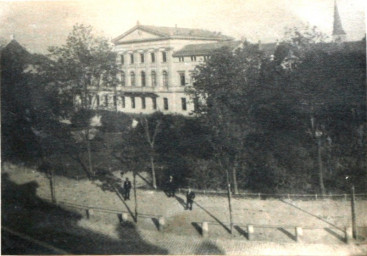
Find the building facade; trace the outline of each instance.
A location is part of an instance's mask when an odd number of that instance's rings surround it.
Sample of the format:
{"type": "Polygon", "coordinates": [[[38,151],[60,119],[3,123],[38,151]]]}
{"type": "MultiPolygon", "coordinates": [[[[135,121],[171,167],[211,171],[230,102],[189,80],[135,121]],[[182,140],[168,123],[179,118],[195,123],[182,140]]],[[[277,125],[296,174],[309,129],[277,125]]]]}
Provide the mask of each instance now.
{"type": "Polygon", "coordinates": [[[131,29],[113,40],[115,51],[117,55],[117,62],[120,72],[118,76],[119,83],[116,88],[104,88],[93,92],[93,88],[90,88],[89,102],[96,108],[103,109],[111,109],[128,113],[140,113],[149,114],[158,111],[165,113],[188,115],[194,110],[194,103],[185,92],[186,88],[192,84],[194,68],[210,56],[210,51],[226,45],[233,47],[241,43],[219,33],[204,30],[173,27],[165,27],[147,26],[138,24],[131,29]]]}

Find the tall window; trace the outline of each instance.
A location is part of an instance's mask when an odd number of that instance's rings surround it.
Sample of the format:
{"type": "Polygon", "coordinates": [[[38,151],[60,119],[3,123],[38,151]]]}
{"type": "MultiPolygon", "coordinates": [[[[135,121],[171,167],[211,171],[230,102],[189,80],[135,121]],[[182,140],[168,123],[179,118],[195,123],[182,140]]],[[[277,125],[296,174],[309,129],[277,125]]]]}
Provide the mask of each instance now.
{"type": "Polygon", "coordinates": [[[144,53],[140,53],[140,59],[141,63],[144,63],[144,53]]]}
{"type": "Polygon", "coordinates": [[[191,56],[191,61],[196,61],[196,56],[191,56]]]}
{"type": "Polygon", "coordinates": [[[162,61],[164,62],[168,61],[167,60],[166,52],[162,52],[162,61]]]}
{"type": "Polygon", "coordinates": [[[130,55],[130,63],[133,64],[134,64],[134,55],[132,52],[130,55]]]}
{"type": "Polygon", "coordinates": [[[124,65],[124,56],[122,53],[120,56],[121,65],[124,65]]]}
{"type": "Polygon", "coordinates": [[[134,110],[135,106],[135,97],[131,97],[131,106],[134,110]]]}
{"type": "Polygon", "coordinates": [[[164,87],[168,87],[168,75],[167,71],[163,71],[162,75],[163,79],[163,85],[164,87]]]}
{"type": "Polygon", "coordinates": [[[179,72],[180,80],[180,84],[181,86],[185,86],[186,83],[185,78],[185,72],[179,72]]]}
{"type": "Polygon", "coordinates": [[[156,77],[156,73],[157,72],[153,71],[151,73],[151,79],[152,87],[156,87],[157,83],[156,77]]]}
{"type": "Polygon", "coordinates": [[[131,86],[135,86],[135,73],[133,72],[130,73],[131,86]]]}
{"type": "Polygon", "coordinates": [[[105,95],[105,105],[107,108],[108,104],[108,95],[105,95]]]}
{"type": "Polygon", "coordinates": [[[141,86],[144,87],[146,86],[146,78],[145,73],[143,70],[141,73],[141,86]]]}
{"type": "Polygon", "coordinates": [[[88,95],[88,102],[90,106],[92,105],[92,101],[93,97],[92,95],[88,95]]]}
{"type": "Polygon", "coordinates": [[[146,107],[146,102],[145,97],[141,97],[142,107],[142,109],[145,109],[146,107]]]}
{"type": "Polygon", "coordinates": [[[121,96],[121,100],[122,108],[125,108],[125,97],[123,96],[121,96]]]}
{"type": "Polygon", "coordinates": [[[168,110],[169,109],[168,106],[168,98],[163,98],[164,102],[164,110],[168,110]]]}
{"type": "Polygon", "coordinates": [[[152,100],[153,105],[153,109],[157,109],[157,101],[155,97],[153,97],[152,100]]]}
{"type": "Polygon", "coordinates": [[[98,95],[96,95],[96,101],[98,107],[100,104],[100,96],[98,95]]]}
{"type": "Polygon", "coordinates": [[[182,110],[187,110],[186,98],[181,98],[182,110]]]}
{"type": "Polygon", "coordinates": [[[115,94],[113,97],[113,101],[115,108],[117,105],[117,98],[115,94]]]}
{"type": "Polygon", "coordinates": [[[125,80],[126,80],[125,76],[125,72],[122,71],[121,74],[121,86],[125,86],[125,80]]]}
{"type": "Polygon", "coordinates": [[[151,55],[151,62],[154,63],[155,61],[155,53],[152,52],[150,55],[151,55]]]}
{"type": "Polygon", "coordinates": [[[184,62],[184,57],[179,57],[179,62],[184,62]]]}

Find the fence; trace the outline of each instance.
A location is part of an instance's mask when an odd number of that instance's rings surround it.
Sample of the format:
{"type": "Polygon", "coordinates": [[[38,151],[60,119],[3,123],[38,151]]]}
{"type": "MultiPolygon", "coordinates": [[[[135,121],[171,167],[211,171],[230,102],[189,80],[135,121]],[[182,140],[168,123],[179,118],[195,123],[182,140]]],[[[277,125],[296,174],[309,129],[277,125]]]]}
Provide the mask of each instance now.
{"type": "MultiPolygon", "coordinates": [[[[293,194],[289,193],[285,194],[256,193],[251,193],[241,192],[237,194],[231,194],[235,198],[249,198],[265,200],[266,199],[301,199],[305,200],[332,199],[347,200],[351,198],[351,194],[329,194],[325,195],[317,194],[293,194]]],[[[210,196],[221,196],[225,197],[229,194],[227,190],[206,190],[190,189],[197,194],[205,195],[210,196]]],[[[367,200],[367,193],[359,193],[354,196],[361,200],[367,200]]],[[[178,188],[178,193],[185,193],[189,190],[185,188],[178,188]]]]}

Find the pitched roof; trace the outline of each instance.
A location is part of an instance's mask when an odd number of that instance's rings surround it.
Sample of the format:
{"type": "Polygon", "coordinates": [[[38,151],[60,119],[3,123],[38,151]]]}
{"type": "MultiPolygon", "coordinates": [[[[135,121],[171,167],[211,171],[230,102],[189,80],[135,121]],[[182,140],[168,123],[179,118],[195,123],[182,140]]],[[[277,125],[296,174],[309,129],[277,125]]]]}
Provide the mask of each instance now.
{"type": "Polygon", "coordinates": [[[229,40],[233,40],[233,38],[225,35],[223,35],[219,32],[215,32],[201,29],[183,28],[177,27],[167,27],[157,26],[141,25],[139,24],[134,27],[123,34],[113,39],[114,44],[116,42],[137,29],[140,29],[147,32],[152,34],[157,35],[165,39],[193,39],[214,40],[222,41],[229,40]]]}
{"type": "Polygon", "coordinates": [[[213,50],[219,49],[223,47],[228,47],[232,49],[236,49],[235,48],[240,46],[242,42],[240,41],[224,41],[222,42],[215,43],[199,44],[192,44],[184,46],[183,48],[173,53],[173,57],[195,56],[203,56],[210,55],[213,50]]]}
{"type": "MultiPolygon", "coordinates": [[[[175,52],[174,51],[173,57],[195,56],[203,56],[210,55],[212,51],[219,49],[223,47],[227,47],[234,50],[235,49],[241,46],[243,42],[241,41],[224,41],[222,42],[213,43],[201,44],[192,44],[184,46],[183,48],[175,52]]],[[[277,46],[277,44],[275,43],[268,43],[264,44],[259,44],[259,49],[267,54],[272,54],[277,46]]]]}

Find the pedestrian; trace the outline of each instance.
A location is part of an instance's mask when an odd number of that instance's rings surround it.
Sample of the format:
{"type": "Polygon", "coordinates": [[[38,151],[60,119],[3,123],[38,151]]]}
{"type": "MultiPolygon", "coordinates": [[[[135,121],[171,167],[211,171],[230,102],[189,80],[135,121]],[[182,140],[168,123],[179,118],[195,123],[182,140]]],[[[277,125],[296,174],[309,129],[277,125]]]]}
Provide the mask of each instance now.
{"type": "Polygon", "coordinates": [[[174,197],[175,195],[175,188],[176,190],[175,183],[173,178],[174,177],[170,175],[169,178],[168,185],[167,183],[168,191],[168,197],[174,197]]]}
{"type": "Polygon", "coordinates": [[[192,209],[192,207],[195,196],[195,193],[189,188],[186,194],[186,210],[190,209],[191,211],[192,209]]]}
{"type": "Polygon", "coordinates": [[[130,200],[130,191],[132,186],[131,183],[127,177],[126,179],[123,186],[124,190],[124,200],[130,200]]]}

